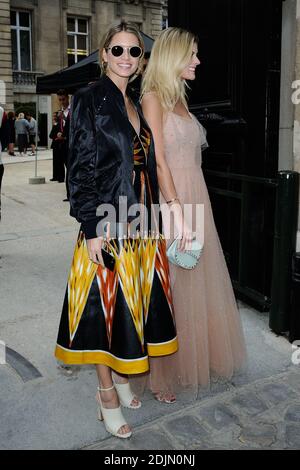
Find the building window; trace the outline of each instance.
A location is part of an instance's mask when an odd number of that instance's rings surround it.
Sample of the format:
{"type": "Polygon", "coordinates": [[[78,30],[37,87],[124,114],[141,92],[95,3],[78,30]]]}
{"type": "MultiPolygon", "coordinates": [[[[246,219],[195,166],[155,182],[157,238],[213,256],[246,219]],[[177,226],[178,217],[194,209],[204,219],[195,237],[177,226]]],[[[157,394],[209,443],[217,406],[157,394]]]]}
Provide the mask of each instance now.
{"type": "Polygon", "coordinates": [[[11,10],[11,27],[12,49],[12,54],[13,70],[26,71],[32,71],[32,52],[31,29],[31,16],[30,12],[24,11],[19,11],[11,10]]]}
{"type": "Polygon", "coordinates": [[[67,19],[67,33],[68,47],[67,51],[68,57],[68,67],[78,62],[89,54],[89,45],[88,20],[79,18],[69,17],[67,19]]]}

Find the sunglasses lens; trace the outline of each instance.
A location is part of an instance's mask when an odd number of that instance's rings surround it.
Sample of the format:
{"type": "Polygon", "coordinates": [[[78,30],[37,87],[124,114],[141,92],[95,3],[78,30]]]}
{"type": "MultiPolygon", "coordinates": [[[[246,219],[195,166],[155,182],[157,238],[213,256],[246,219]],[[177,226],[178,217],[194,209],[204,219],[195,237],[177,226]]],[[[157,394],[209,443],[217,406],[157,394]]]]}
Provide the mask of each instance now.
{"type": "Polygon", "coordinates": [[[130,55],[135,58],[137,58],[141,56],[142,52],[141,48],[137,46],[134,46],[130,48],[130,55]]]}
{"type": "Polygon", "coordinates": [[[122,46],[113,46],[111,49],[112,54],[116,57],[120,57],[123,53],[123,49],[124,50],[122,46]]]}
{"type": "MultiPolygon", "coordinates": [[[[134,46],[129,48],[128,49],[130,53],[130,54],[133,58],[137,58],[141,56],[142,54],[142,49],[138,46],[134,46]]],[[[124,47],[122,46],[116,46],[118,45],[111,47],[111,52],[113,56],[118,57],[119,57],[123,54],[124,50],[124,47]]]]}

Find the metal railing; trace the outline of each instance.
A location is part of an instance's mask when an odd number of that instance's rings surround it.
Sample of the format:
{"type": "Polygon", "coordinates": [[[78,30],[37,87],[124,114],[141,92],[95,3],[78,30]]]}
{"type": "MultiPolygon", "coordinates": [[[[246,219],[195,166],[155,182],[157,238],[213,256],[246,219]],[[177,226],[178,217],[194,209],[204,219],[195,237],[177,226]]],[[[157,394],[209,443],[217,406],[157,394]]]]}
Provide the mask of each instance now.
{"type": "Polygon", "coordinates": [[[45,73],[34,71],[13,71],[13,81],[14,85],[23,86],[36,86],[36,81],[37,77],[43,76],[44,74],[45,73]]]}

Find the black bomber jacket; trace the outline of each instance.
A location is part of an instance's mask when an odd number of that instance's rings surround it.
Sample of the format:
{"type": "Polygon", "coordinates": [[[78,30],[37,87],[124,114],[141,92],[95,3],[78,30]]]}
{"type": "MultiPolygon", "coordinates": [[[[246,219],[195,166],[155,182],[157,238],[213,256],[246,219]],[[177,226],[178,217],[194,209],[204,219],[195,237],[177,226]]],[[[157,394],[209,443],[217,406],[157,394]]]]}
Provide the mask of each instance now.
{"type": "MultiPolygon", "coordinates": [[[[79,90],[73,97],[71,108],[71,115],[69,149],[69,174],[68,178],[70,194],[70,214],[82,224],[81,228],[87,239],[98,237],[96,227],[103,217],[96,216],[97,207],[104,203],[112,204],[118,212],[119,196],[127,196],[128,206],[138,202],[132,183],[133,171],[133,131],[127,116],[124,99],[122,93],[109,77],[103,75],[98,81],[89,86],[79,90]]],[[[147,168],[153,192],[153,202],[158,203],[159,197],[153,137],[151,141],[147,161],[147,168]]],[[[127,92],[135,104],[138,112],[141,116],[141,110],[138,96],[128,88],[127,92]]]]}

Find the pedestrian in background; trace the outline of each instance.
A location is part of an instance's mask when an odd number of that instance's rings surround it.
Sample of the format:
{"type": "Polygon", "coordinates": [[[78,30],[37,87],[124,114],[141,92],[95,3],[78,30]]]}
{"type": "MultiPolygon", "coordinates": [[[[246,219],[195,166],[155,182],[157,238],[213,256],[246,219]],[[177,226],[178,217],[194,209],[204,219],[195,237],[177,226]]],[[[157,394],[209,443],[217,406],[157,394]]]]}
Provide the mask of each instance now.
{"type": "Polygon", "coordinates": [[[4,118],[5,114],[4,110],[0,105],[0,221],[1,219],[1,188],[2,180],[4,172],[4,166],[2,162],[2,156],[1,158],[2,150],[2,138],[1,140],[3,130],[2,125],[5,119],[4,118]]]}
{"type": "Polygon", "coordinates": [[[65,178],[65,172],[64,161],[61,157],[60,148],[60,142],[56,135],[60,132],[58,117],[56,111],[53,115],[53,122],[52,120],[53,125],[50,133],[48,138],[52,139],[51,148],[53,152],[53,175],[50,181],[64,182],[65,178]]]}
{"type": "Polygon", "coordinates": [[[32,117],[30,113],[26,113],[26,118],[29,123],[29,144],[31,147],[31,153],[28,155],[31,156],[35,156],[36,144],[37,124],[36,120],[32,117]]]}
{"type": "Polygon", "coordinates": [[[15,129],[16,133],[19,152],[19,154],[22,158],[26,153],[26,152],[28,141],[29,124],[27,120],[25,119],[24,114],[25,113],[19,113],[18,117],[15,122],[15,129]]]}
{"type": "Polygon", "coordinates": [[[11,156],[15,156],[14,149],[16,139],[15,126],[15,122],[16,118],[15,117],[15,113],[11,111],[11,112],[8,113],[8,119],[9,135],[8,150],[8,154],[11,156]]]}
{"type": "Polygon", "coordinates": [[[66,178],[65,176],[67,198],[63,201],[69,201],[69,196],[68,173],[68,157],[69,139],[70,117],[70,110],[69,97],[67,91],[61,88],[57,93],[57,95],[61,108],[58,113],[59,131],[56,138],[58,145],[58,151],[59,157],[64,163],[66,171],[66,178]]]}
{"type": "Polygon", "coordinates": [[[3,152],[7,147],[9,142],[9,126],[7,114],[4,109],[5,108],[1,107],[0,126],[0,134],[1,148],[3,152]]]}
{"type": "Polygon", "coordinates": [[[1,142],[0,144],[0,222],[1,220],[1,190],[2,180],[4,172],[4,166],[2,162],[1,151],[1,142]]]}

